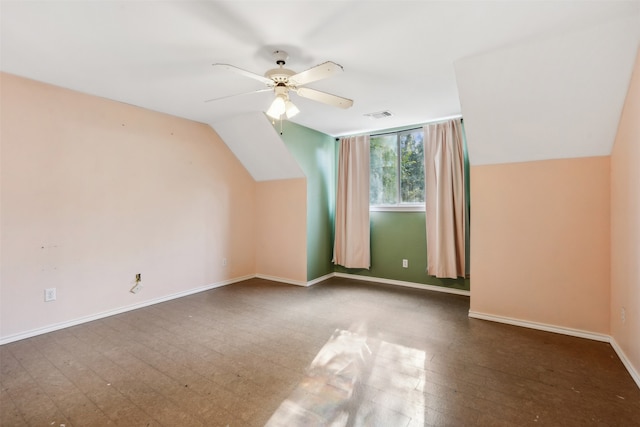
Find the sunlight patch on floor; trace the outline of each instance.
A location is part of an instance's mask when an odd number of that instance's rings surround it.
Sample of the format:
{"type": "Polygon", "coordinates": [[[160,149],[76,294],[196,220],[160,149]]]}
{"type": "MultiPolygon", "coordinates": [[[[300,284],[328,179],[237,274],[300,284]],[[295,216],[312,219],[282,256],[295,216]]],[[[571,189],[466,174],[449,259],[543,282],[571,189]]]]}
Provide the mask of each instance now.
{"type": "Polygon", "coordinates": [[[422,425],[424,420],[424,395],[422,389],[425,378],[425,352],[367,336],[363,326],[350,330],[336,330],[311,363],[306,376],[287,399],[282,403],[265,425],[269,427],[292,426],[393,426],[422,425]]]}

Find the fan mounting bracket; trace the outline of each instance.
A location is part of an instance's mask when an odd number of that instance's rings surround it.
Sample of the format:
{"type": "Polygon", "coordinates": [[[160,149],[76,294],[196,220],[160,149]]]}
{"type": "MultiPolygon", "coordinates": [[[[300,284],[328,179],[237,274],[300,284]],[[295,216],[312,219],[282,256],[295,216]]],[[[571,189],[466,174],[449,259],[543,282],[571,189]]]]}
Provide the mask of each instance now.
{"type": "Polygon", "coordinates": [[[281,66],[285,65],[286,61],[289,57],[287,52],[280,50],[275,50],[272,55],[277,65],[281,66]]]}

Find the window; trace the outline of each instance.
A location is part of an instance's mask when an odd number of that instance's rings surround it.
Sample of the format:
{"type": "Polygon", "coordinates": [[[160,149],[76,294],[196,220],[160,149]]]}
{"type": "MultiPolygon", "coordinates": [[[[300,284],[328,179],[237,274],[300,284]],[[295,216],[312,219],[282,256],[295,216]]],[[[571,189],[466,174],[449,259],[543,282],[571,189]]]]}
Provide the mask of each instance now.
{"type": "Polygon", "coordinates": [[[387,208],[424,207],[425,195],[423,130],[419,129],[374,136],[370,137],[370,207],[376,207],[387,208]]]}

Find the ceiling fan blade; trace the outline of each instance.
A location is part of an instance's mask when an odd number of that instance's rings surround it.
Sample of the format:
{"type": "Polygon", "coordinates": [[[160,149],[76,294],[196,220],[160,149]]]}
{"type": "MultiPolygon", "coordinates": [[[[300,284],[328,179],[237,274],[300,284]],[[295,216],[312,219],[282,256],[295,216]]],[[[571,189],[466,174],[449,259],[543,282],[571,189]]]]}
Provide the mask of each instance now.
{"type": "Polygon", "coordinates": [[[301,72],[289,77],[289,82],[296,86],[301,86],[316,81],[330,77],[343,71],[343,67],[333,62],[329,61],[301,72]]]}
{"type": "Polygon", "coordinates": [[[265,88],[267,89],[262,89],[254,91],[243,93],[224,96],[216,98],[210,99],[204,101],[205,103],[234,97],[253,94],[262,92],[273,91],[273,89],[271,88],[265,88]]]}
{"type": "Polygon", "coordinates": [[[297,88],[296,93],[301,97],[324,103],[330,105],[345,109],[350,108],[353,104],[353,100],[341,97],[324,92],[309,88],[303,88],[297,88]]]}
{"type": "Polygon", "coordinates": [[[221,64],[215,63],[217,64],[213,64],[214,67],[234,72],[243,76],[248,77],[261,82],[265,84],[270,86],[274,86],[274,82],[268,78],[254,73],[234,66],[227,64],[221,64]]]}

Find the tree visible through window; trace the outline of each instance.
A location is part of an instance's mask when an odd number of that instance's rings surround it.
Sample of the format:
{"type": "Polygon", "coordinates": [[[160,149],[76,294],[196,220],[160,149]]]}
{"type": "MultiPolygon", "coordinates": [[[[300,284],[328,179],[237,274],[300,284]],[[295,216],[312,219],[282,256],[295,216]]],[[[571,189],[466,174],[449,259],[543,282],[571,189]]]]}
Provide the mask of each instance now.
{"type": "Polygon", "coordinates": [[[370,206],[395,206],[423,204],[425,199],[424,166],[424,155],[423,134],[422,130],[414,130],[370,137],[370,206]]]}

